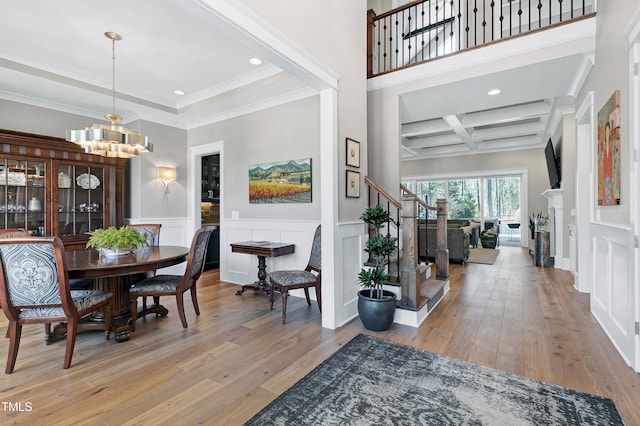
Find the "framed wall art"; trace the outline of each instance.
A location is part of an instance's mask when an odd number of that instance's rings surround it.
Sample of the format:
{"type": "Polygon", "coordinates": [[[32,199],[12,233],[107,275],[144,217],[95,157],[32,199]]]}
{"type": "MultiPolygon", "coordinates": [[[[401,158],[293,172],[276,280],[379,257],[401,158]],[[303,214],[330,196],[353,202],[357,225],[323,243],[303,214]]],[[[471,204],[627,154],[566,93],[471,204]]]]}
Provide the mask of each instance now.
{"type": "Polygon", "coordinates": [[[257,164],[249,167],[249,204],[296,203],[312,203],[312,177],[311,158],[257,164]]]}
{"type": "Polygon", "coordinates": [[[360,168],[360,143],[350,138],[346,138],[346,165],[351,167],[360,168]]]}
{"type": "Polygon", "coordinates": [[[597,183],[598,205],[603,206],[620,205],[620,143],[620,91],[616,90],[600,110],[598,114],[597,122],[598,126],[597,132],[598,136],[598,176],[597,183]]]}
{"type": "Polygon", "coordinates": [[[360,198],[360,173],[355,171],[347,170],[346,173],[346,197],[351,198],[360,198]]]}

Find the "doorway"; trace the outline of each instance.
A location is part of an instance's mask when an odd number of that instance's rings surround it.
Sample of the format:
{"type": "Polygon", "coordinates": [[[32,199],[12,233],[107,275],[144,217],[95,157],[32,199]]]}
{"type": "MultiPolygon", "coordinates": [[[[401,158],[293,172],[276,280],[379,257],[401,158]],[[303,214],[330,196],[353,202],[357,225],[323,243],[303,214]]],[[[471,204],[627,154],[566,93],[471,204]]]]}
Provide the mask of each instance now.
{"type": "Polygon", "coordinates": [[[221,267],[220,245],[220,230],[223,219],[224,189],[222,178],[224,174],[224,161],[223,142],[219,141],[195,146],[190,148],[190,183],[189,187],[194,189],[189,193],[190,214],[192,226],[191,235],[197,229],[204,226],[217,226],[210,239],[205,270],[221,267]]]}
{"type": "Polygon", "coordinates": [[[220,188],[221,184],[220,163],[220,154],[201,156],[201,202],[200,206],[201,218],[201,226],[215,226],[216,228],[213,232],[209,241],[204,269],[207,270],[219,268],[220,240],[220,188]]]}

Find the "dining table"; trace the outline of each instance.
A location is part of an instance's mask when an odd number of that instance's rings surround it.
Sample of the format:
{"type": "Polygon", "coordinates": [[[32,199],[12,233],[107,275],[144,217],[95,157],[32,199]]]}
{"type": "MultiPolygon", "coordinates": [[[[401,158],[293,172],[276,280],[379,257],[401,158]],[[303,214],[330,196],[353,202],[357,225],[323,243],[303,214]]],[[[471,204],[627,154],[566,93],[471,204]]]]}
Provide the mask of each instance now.
{"type": "MultiPolygon", "coordinates": [[[[132,331],[129,289],[131,285],[131,274],[151,271],[179,264],[186,261],[189,253],[189,248],[180,246],[160,246],[141,247],[131,254],[114,257],[101,256],[98,251],[91,249],[65,251],[65,258],[69,279],[93,279],[93,290],[100,290],[109,292],[113,294],[110,305],[111,315],[111,328],[118,342],[129,340],[132,331]]],[[[139,318],[151,312],[165,317],[169,313],[165,307],[159,304],[154,304],[144,308],[137,314],[139,318]]],[[[52,332],[51,340],[56,340],[63,337],[66,332],[66,324],[58,324],[52,332]]],[[[98,312],[86,320],[104,323],[104,314],[98,312]]]]}

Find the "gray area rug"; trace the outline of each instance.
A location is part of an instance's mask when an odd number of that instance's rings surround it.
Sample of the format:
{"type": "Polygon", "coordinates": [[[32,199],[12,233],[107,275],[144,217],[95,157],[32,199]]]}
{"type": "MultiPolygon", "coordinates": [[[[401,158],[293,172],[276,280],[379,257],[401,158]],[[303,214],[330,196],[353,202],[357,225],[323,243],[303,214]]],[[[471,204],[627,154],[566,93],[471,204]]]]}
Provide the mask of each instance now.
{"type": "Polygon", "coordinates": [[[466,263],[492,264],[495,262],[499,254],[500,250],[498,249],[473,248],[469,250],[469,256],[466,263]]]}
{"type": "Polygon", "coordinates": [[[622,421],[612,400],[462,361],[365,335],[358,335],[276,399],[245,424],[252,425],[479,425],[623,425],[622,421]]]}

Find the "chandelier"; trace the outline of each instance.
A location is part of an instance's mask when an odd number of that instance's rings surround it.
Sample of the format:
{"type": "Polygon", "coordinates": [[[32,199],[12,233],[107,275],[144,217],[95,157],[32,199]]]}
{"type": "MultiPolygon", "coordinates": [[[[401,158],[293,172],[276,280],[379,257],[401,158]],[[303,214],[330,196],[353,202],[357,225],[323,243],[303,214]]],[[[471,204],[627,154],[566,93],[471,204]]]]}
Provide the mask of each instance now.
{"type": "Polygon", "coordinates": [[[129,158],[147,152],[153,152],[153,145],[149,142],[147,137],[138,132],[126,128],[117,122],[122,118],[115,113],[115,101],[116,97],[115,82],[115,42],[122,40],[121,36],[114,32],[106,32],[104,35],[112,41],[112,106],[113,110],[111,114],[106,114],[105,117],[111,124],[93,124],[92,127],[78,130],[67,130],[66,135],[66,140],[77,144],[84,148],[84,152],[107,157],[129,158]]]}

